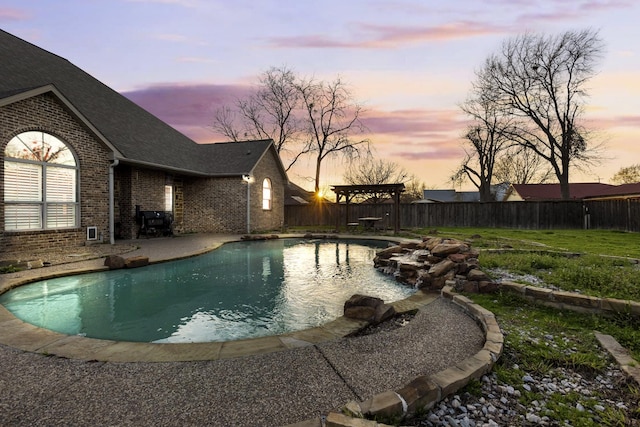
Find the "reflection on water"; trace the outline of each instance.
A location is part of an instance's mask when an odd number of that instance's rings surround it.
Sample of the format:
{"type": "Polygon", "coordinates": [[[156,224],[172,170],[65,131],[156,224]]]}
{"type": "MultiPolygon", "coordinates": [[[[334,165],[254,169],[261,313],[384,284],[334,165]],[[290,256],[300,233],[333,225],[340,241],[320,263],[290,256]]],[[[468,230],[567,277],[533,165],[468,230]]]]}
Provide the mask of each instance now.
{"type": "Polygon", "coordinates": [[[387,245],[383,242],[369,241],[275,239],[266,241],[229,243],[207,254],[192,258],[135,269],[124,269],[48,280],[23,286],[1,295],[0,302],[18,318],[38,326],[68,334],[80,334],[96,338],[130,341],[185,342],[221,341],[278,334],[320,325],[341,316],[344,302],[353,294],[360,293],[379,297],[388,302],[405,298],[415,290],[398,284],[392,278],[374,270],[372,261],[377,250],[387,245]]]}

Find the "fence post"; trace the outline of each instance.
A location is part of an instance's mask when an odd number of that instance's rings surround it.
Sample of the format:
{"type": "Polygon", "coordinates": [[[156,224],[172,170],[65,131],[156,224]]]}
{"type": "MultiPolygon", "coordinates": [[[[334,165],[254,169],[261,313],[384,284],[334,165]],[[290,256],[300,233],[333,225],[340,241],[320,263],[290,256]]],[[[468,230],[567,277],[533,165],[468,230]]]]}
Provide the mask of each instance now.
{"type": "Polygon", "coordinates": [[[584,229],[588,230],[589,229],[591,228],[590,215],[588,206],[587,206],[583,204],[584,220],[584,229]]]}

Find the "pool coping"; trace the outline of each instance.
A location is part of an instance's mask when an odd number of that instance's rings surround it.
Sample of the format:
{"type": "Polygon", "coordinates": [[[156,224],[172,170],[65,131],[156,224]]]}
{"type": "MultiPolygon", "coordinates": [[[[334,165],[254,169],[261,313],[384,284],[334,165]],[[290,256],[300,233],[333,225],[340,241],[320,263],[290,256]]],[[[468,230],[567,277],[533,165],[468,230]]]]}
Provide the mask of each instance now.
{"type": "MultiPolygon", "coordinates": [[[[67,335],[38,327],[17,318],[0,304],[0,344],[26,351],[65,358],[111,362],[167,362],[213,360],[233,358],[281,351],[314,345],[343,337],[358,331],[368,325],[366,321],[351,319],[342,316],[321,326],[279,335],[221,342],[191,343],[156,343],[104,340],[84,337],[79,335],[67,335]]],[[[60,270],[49,273],[43,269],[38,269],[37,273],[2,281],[0,285],[0,294],[27,283],[58,277],[108,270],[108,267],[97,266],[94,262],[92,266],[60,270]]],[[[431,293],[418,291],[410,297],[391,303],[399,314],[417,310],[433,301],[438,296],[431,293]]],[[[399,243],[413,240],[389,236],[375,236],[316,234],[277,234],[278,238],[293,238],[310,237],[316,239],[337,239],[381,240],[399,243]]],[[[225,243],[243,240],[236,236],[182,256],[161,257],[149,261],[153,264],[197,256],[215,250],[225,243]]]]}

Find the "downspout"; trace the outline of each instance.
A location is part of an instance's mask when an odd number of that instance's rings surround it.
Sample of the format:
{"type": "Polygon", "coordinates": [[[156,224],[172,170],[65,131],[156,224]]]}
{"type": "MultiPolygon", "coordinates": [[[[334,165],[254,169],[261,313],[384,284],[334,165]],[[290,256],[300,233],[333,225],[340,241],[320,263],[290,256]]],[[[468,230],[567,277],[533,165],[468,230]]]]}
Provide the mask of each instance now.
{"type": "Polygon", "coordinates": [[[243,174],[242,177],[243,181],[246,182],[247,186],[247,207],[246,218],[247,234],[251,234],[251,221],[250,217],[251,209],[250,192],[250,188],[253,178],[250,174],[243,174]]]}
{"type": "Polygon", "coordinates": [[[115,240],[114,207],[114,171],[115,167],[119,165],[119,159],[114,158],[111,163],[109,167],[109,225],[109,240],[111,245],[115,244],[115,240]]]}
{"type": "Polygon", "coordinates": [[[250,181],[248,181],[247,184],[247,211],[246,215],[247,219],[247,234],[251,234],[251,221],[250,217],[251,213],[250,192],[250,181]]]}

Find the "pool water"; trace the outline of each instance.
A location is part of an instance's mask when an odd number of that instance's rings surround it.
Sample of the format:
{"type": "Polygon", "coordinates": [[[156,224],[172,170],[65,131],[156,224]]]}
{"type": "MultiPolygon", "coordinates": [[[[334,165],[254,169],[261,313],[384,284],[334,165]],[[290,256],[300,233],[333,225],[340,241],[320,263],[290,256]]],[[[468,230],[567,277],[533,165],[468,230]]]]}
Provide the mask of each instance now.
{"type": "Polygon", "coordinates": [[[203,342],[224,341],[278,334],[319,326],[342,315],[344,302],[352,295],[358,293],[379,297],[388,302],[404,299],[415,291],[373,268],[373,259],[377,250],[387,246],[386,242],[371,240],[325,240],[276,239],[263,241],[228,243],[214,251],[196,257],[138,268],[106,271],[46,280],[19,287],[0,296],[0,302],[17,317],[29,323],[65,334],[123,341],[152,342],[203,342]]]}

